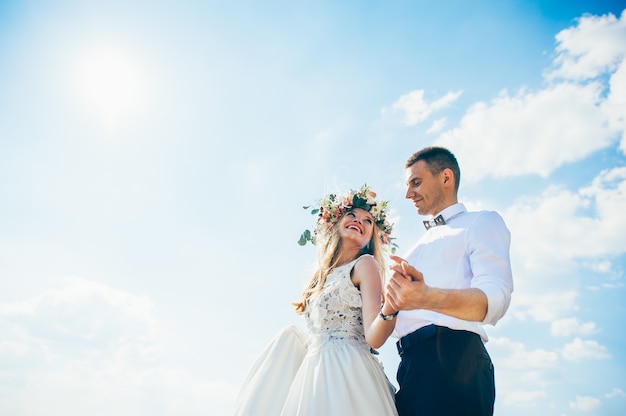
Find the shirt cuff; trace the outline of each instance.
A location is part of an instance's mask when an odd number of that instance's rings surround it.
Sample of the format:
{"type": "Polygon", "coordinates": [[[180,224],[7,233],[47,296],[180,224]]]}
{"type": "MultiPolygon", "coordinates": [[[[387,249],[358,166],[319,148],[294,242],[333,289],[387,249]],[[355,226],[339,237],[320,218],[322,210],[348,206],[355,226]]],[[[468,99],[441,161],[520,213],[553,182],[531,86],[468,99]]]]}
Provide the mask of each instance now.
{"type": "Polygon", "coordinates": [[[487,285],[481,285],[480,287],[476,287],[484,292],[487,298],[487,310],[484,320],[483,318],[482,324],[486,324],[495,325],[499,319],[503,317],[509,306],[511,297],[510,293],[504,292],[502,288],[492,284],[487,285]]]}

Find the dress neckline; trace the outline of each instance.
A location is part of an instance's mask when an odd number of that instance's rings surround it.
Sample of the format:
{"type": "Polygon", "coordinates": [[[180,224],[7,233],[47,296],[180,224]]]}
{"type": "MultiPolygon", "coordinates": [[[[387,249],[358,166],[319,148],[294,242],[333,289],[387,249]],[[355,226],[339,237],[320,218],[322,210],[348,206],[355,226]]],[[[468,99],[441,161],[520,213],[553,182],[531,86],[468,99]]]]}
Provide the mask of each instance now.
{"type": "Polygon", "coordinates": [[[366,256],[371,256],[371,254],[363,254],[361,255],[347,263],[334,267],[330,269],[331,272],[336,269],[342,268],[349,265],[354,263],[360,259],[366,256]]]}

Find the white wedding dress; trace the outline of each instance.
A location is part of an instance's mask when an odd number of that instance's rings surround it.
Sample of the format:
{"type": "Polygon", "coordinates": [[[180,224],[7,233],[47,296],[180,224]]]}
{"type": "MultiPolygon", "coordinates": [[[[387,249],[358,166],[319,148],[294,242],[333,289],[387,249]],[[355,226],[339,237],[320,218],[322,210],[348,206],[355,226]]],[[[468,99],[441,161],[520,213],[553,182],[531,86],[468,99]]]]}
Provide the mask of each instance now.
{"type": "Polygon", "coordinates": [[[334,269],[329,275],[322,291],[309,297],[305,314],[307,332],[302,331],[294,326],[287,327],[274,338],[254,364],[237,398],[235,416],[378,416],[397,415],[391,385],[385,375],[381,363],[371,352],[369,346],[365,341],[362,320],[360,291],[352,284],[350,273],[357,260],[334,269]]]}

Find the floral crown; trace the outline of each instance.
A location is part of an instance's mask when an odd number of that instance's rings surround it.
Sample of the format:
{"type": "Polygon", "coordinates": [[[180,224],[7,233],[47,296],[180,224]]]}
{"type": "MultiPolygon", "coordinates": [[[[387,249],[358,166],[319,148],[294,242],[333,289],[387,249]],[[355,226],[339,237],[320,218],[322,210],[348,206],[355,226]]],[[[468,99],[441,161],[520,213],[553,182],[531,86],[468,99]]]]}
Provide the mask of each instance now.
{"type": "MultiPolygon", "coordinates": [[[[388,213],[388,201],[375,201],[376,193],[372,191],[368,185],[364,184],[359,190],[351,190],[343,196],[339,197],[335,194],[330,194],[318,202],[319,207],[311,210],[311,215],[317,215],[317,219],[313,233],[307,229],[301,234],[298,244],[304,246],[309,241],[314,244],[317,235],[327,233],[339,220],[347,211],[358,208],[370,212],[378,228],[378,233],[383,244],[391,244],[394,252],[396,245],[390,241],[393,239],[390,236],[393,226],[387,219],[388,213]]],[[[305,206],[304,209],[309,209],[311,206],[305,206]]]]}

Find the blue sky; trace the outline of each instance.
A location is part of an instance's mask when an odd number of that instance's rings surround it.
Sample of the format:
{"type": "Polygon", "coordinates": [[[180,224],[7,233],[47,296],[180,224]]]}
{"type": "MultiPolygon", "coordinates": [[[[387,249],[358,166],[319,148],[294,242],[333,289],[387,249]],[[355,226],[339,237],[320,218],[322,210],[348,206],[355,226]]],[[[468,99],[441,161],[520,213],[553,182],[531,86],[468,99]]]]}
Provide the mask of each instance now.
{"type": "MultiPolygon", "coordinates": [[[[229,415],[239,387],[256,356],[282,326],[304,323],[291,309],[314,263],[315,248],[297,246],[297,238],[314,220],[301,208],[328,192],[370,184],[391,206],[400,254],[425,232],[411,203],[404,199],[402,166],[408,155],[429,144],[447,145],[458,157],[462,171],[460,198],[469,208],[499,210],[512,232],[512,261],[516,288],[508,315],[495,327],[489,327],[488,347],[497,368],[496,415],[623,415],[626,405],[626,338],[623,333],[626,254],[626,18],[624,2],[590,1],[424,2],[420,1],[222,2],[213,1],[121,2],[9,1],[0,2],[0,216],[0,413],[10,415],[229,415]]],[[[398,361],[392,339],[381,349],[381,359],[392,382],[398,361]]]]}

